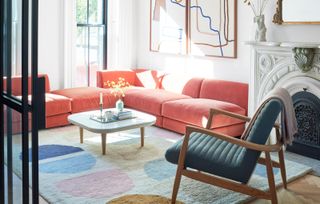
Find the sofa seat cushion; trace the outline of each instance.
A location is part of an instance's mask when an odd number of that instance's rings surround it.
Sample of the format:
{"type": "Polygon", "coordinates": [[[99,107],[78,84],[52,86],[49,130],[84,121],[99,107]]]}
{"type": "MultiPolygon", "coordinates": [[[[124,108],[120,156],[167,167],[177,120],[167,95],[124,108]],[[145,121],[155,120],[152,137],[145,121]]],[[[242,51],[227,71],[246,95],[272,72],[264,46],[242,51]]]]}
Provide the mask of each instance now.
{"type": "Polygon", "coordinates": [[[106,89],[93,87],[81,87],[79,88],[72,88],[54,91],[52,93],[60,95],[67,97],[71,99],[71,103],[72,113],[76,113],[86,111],[92,110],[99,109],[100,95],[100,93],[103,93],[103,96],[104,108],[108,108],[115,107],[115,103],[117,99],[117,98],[112,95],[110,89],[106,89]]]}
{"type": "MultiPolygon", "coordinates": [[[[170,101],[163,104],[162,113],[163,117],[172,119],[186,123],[195,125],[197,126],[206,127],[207,122],[209,115],[210,108],[220,109],[232,112],[243,115],[245,116],[246,110],[237,105],[231,103],[209,99],[200,99],[202,98],[197,99],[191,98],[193,99],[183,99],[175,101],[170,101]]],[[[240,120],[236,119],[222,115],[214,115],[211,128],[216,128],[234,125],[235,124],[244,123],[240,120]]]]}
{"type": "Polygon", "coordinates": [[[52,116],[61,114],[70,113],[71,111],[71,99],[68,98],[64,96],[55,94],[48,93],[45,95],[46,109],[46,116],[52,116]]]}
{"type": "Polygon", "coordinates": [[[157,89],[131,89],[127,90],[126,95],[124,99],[125,106],[127,106],[142,111],[156,115],[161,116],[162,108],[162,104],[166,102],[180,99],[184,99],[191,98],[188,96],[174,93],[163,90],[157,89]]]}

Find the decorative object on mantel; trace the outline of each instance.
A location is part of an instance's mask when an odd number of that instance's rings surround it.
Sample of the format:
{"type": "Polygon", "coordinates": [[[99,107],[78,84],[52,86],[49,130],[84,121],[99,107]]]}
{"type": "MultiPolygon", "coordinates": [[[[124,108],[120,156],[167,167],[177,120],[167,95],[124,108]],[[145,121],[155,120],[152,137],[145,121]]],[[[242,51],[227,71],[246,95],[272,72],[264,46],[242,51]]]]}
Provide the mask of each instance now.
{"type": "Polygon", "coordinates": [[[266,33],[267,29],[264,22],[265,20],[265,16],[264,18],[263,12],[267,4],[268,0],[244,0],[244,3],[250,6],[255,16],[254,19],[254,23],[257,23],[257,26],[255,34],[255,40],[258,41],[266,41],[266,33]]]}
{"type": "Polygon", "coordinates": [[[303,73],[308,72],[313,69],[313,64],[315,53],[317,48],[320,48],[320,44],[318,43],[304,43],[302,42],[298,43],[288,42],[286,43],[282,43],[281,46],[284,47],[288,47],[292,48],[294,58],[295,62],[298,67],[303,73]]]}
{"type": "Polygon", "coordinates": [[[294,56],[294,57],[296,64],[302,72],[307,72],[311,70],[312,68],[313,58],[314,60],[315,49],[313,48],[293,48],[294,56]]]}
{"type": "Polygon", "coordinates": [[[111,81],[107,81],[105,85],[106,85],[111,89],[111,93],[118,99],[116,103],[116,108],[119,112],[123,111],[124,106],[124,102],[123,102],[122,98],[125,97],[125,93],[126,89],[130,87],[130,84],[127,82],[126,82],[124,78],[120,77],[119,77],[117,82],[111,81]]]}

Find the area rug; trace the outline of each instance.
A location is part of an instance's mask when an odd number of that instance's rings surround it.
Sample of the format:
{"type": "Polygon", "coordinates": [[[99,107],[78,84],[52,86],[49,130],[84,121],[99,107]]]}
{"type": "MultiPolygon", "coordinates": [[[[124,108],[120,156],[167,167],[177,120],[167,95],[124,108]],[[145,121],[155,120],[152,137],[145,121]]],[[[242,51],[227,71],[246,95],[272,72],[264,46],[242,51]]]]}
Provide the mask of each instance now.
{"type": "MultiPolygon", "coordinates": [[[[78,203],[105,203],[116,198],[126,195],[138,194],[159,195],[170,199],[176,170],[176,166],[169,163],[164,159],[165,150],[181,137],[174,133],[154,127],[146,128],[145,146],[140,149],[140,134],[138,130],[112,134],[108,134],[107,155],[101,155],[101,137],[97,134],[84,131],[84,144],[79,144],[79,129],[73,126],[67,127],[41,131],[39,137],[40,143],[39,152],[40,164],[39,168],[40,186],[40,195],[50,203],[78,203]]],[[[248,196],[192,180],[187,178],[183,178],[179,189],[178,200],[187,203],[240,203],[251,198],[248,196]]],[[[292,161],[286,161],[286,167],[288,180],[290,181],[309,172],[312,168],[292,161]]],[[[249,183],[252,186],[266,190],[268,187],[265,167],[258,164],[249,183]]],[[[14,138],[14,142],[17,146],[14,149],[14,166],[18,167],[21,162],[20,157],[21,150],[19,138],[14,138]]],[[[274,172],[277,185],[281,183],[280,171],[275,168],[274,172]]],[[[17,175],[20,168],[16,168],[17,175]]]]}
{"type": "MultiPolygon", "coordinates": [[[[107,203],[110,204],[135,204],[139,203],[140,204],[171,204],[171,199],[164,197],[156,195],[138,195],[134,194],[136,195],[128,195],[117,198],[107,203]]],[[[182,202],[176,201],[176,204],[183,204],[182,202]]]]}

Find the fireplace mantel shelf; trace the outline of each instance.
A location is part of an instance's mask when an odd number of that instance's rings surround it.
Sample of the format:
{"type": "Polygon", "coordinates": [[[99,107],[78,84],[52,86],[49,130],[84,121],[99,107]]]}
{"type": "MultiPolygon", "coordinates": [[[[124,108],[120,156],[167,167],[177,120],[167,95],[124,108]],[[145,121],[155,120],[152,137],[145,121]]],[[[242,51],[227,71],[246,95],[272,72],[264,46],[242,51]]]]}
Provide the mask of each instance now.
{"type": "Polygon", "coordinates": [[[308,72],[313,69],[314,56],[317,54],[320,54],[320,43],[312,42],[262,42],[248,41],[243,43],[247,44],[245,45],[249,45],[251,46],[255,49],[259,50],[263,49],[264,50],[280,50],[284,51],[285,50],[293,53],[293,58],[297,66],[303,72],[308,72]]]}
{"type": "Polygon", "coordinates": [[[296,48],[316,48],[320,49],[320,43],[318,42],[275,42],[269,41],[265,42],[247,41],[244,42],[245,45],[257,46],[261,46],[278,47],[296,48]]]}

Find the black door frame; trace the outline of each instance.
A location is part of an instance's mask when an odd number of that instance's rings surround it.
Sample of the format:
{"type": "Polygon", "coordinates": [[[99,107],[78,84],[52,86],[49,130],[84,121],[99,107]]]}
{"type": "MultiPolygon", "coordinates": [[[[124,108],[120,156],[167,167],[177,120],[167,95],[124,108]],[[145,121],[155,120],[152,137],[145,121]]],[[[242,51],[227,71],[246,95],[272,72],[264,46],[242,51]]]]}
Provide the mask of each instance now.
{"type": "MultiPolygon", "coordinates": [[[[38,129],[41,127],[39,121],[44,120],[45,95],[44,97],[45,81],[44,77],[38,77],[38,0],[22,0],[22,47],[21,51],[22,65],[22,84],[21,89],[23,98],[19,99],[11,95],[11,68],[11,55],[12,49],[11,44],[12,32],[11,34],[12,25],[12,4],[11,0],[1,0],[0,5],[0,92],[0,121],[0,197],[0,203],[8,202],[9,204],[13,202],[12,195],[12,165],[12,144],[11,140],[12,136],[11,122],[9,117],[7,121],[7,132],[8,144],[7,152],[8,174],[5,175],[5,155],[4,139],[5,135],[4,128],[4,118],[5,116],[4,107],[7,106],[7,110],[14,110],[22,114],[22,123],[21,127],[22,135],[22,187],[22,202],[25,203],[39,203],[38,152],[38,129]],[[29,158],[29,116],[30,112],[32,116],[32,135],[31,152],[32,158],[29,158]],[[29,161],[32,161],[31,169],[32,173],[32,199],[30,199],[29,192],[30,183],[29,182],[29,161]],[[28,101],[29,79],[31,74],[31,93],[32,101],[30,105],[28,101]],[[29,57],[31,53],[31,73],[29,73],[29,57]],[[4,90],[4,75],[6,78],[6,90],[4,90]],[[5,183],[5,176],[8,176],[8,182],[5,183]],[[5,189],[7,189],[8,196],[5,195],[5,189]],[[31,3],[31,11],[29,6],[31,3]],[[31,33],[29,31],[31,25],[31,33]],[[30,33],[32,38],[29,38],[30,33]],[[31,13],[31,20],[29,15],[31,13]]],[[[11,113],[9,112],[6,114],[11,117],[11,113]]]]}

